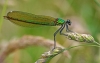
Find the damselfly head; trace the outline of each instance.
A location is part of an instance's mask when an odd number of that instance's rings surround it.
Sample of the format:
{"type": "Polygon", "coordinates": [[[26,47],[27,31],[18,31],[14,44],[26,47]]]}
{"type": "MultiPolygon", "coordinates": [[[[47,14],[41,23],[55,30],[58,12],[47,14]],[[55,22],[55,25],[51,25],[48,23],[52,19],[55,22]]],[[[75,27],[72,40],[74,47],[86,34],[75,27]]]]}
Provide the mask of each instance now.
{"type": "Polygon", "coordinates": [[[69,19],[65,22],[69,25],[71,25],[71,21],[69,19]]]}

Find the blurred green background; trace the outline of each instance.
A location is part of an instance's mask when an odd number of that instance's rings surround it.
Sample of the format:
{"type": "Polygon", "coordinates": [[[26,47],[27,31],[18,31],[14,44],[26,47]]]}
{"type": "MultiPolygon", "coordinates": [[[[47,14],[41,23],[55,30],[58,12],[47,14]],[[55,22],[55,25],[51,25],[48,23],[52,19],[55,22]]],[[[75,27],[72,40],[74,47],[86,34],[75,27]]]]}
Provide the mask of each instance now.
{"type": "MultiPolygon", "coordinates": [[[[55,27],[48,26],[38,27],[40,26],[32,28],[22,27],[14,24],[7,20],[2,17],[8,13],[6,12],[13,11],[22,11],[39,15],[44,15],[51,16],[57,18],[61,18],[65,20],[70,19],[72,23],[72,24],[69,28],[74,31],[80,33],[84,33],[91,34],[95,39],[95,40],[99,42],[100,40],[100,27],[99,29],[100,23],[100,1],[98,0],[0,0],[0,35],[0,41],[5,40],[10,40],[15,37],[21,38],[20,37],[24,36],[22,35],[29,35],[45,37],[45,38],[53,40],[53,35],[55,31],[60,27],[55,27]]],[[[78,48],[79,47],[70,50],[69,52],[71,56],[71,58],[66,58],[65,56],[61,55],[59,57],[53,58],[53,60],[49,63],[100,63],[100,61],[99,48],[95,47],[87,47],[85,46],[81,48],[80,47],[78,48]]],[[[11,54],[6,58],[5,63],[33,63],[39,58],[42,53],[48,50],[50,50],[46,48],[41,46],[31,46],[24,49],[19,50],[11,54]],[[14,57],[14,56],[18,55],[18,58],[14,57]]],[[[56,40],[63,46],[67,48],[69,46],[71,46],[79,44],[79,42],[71,41],[70,41],[65,37],[58,34],[56,40]]]]}

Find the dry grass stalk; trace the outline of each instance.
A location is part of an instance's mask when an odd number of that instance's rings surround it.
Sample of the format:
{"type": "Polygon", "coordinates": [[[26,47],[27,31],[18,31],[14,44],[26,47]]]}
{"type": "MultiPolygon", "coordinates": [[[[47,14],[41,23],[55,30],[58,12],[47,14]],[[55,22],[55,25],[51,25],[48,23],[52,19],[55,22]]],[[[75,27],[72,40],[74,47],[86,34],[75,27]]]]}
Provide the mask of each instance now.
{"type": "MultiPolygon", "coordinates": [[[[52,40],[46,39],[42,37],[36,36],[27,35],[25,36],[21,37],[23,38],[18,39],[14,39],[10,41],[8,43],[7,42],[5,46],[5,44],[1,44],[0,47],[1,51],[0,56],[0,63],[3,63],[6,57],[17,49],[27,48],[25,47],[30,46],[43,46],[47,48],[52,48],[54,45],[54,41],[52,40]]],[[[65,50],[64,54],[68,57],[70,57],[70,56],[67,50],[66,52],[65,50]]],[[[57,43],[57,47],[65,48],[62,46],[57,43]]]]}

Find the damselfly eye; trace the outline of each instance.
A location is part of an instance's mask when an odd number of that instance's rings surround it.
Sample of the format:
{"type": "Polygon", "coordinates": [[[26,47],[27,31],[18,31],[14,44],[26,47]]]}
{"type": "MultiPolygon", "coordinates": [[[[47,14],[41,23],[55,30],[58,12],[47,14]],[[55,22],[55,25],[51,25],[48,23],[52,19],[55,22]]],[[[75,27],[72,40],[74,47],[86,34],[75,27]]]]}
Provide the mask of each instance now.
{"type": "Polygon", "coordinates": [[[71,25],[71,21],[69,19],[65,22],[69,25],[71,25]]]}

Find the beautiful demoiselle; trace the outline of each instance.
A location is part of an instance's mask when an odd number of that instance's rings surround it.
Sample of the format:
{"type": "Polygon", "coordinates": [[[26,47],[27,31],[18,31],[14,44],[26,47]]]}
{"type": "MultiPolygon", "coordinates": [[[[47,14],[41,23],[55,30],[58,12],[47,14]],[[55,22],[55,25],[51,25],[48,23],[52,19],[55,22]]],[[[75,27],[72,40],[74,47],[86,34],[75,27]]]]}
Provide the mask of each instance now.
{"type": "Polygon", "coordinates": [[[3,16],[12,22],[19,25],[24,26],[30,27],[34,27],[34,25],[40,25],[53,26],[57,26],[57,25],[61,26],[54,34],[54,50],[56,46],[56,39],[55,38],[57,33],[60,32],[61,35],[64,35],[64,33],[62,33],[62,31],[66,26],[66,31],[69,32],[70,30],[68,28],[69,24],[70,26],[71,24],[70,20],[68,20],[66,21],[60,18],[55,18],[48,16],[41,15],[37,15],[25,12],[17,11],[10,11],[12,12],[8,12],[7,15],[8,16],[3,16]]]}

